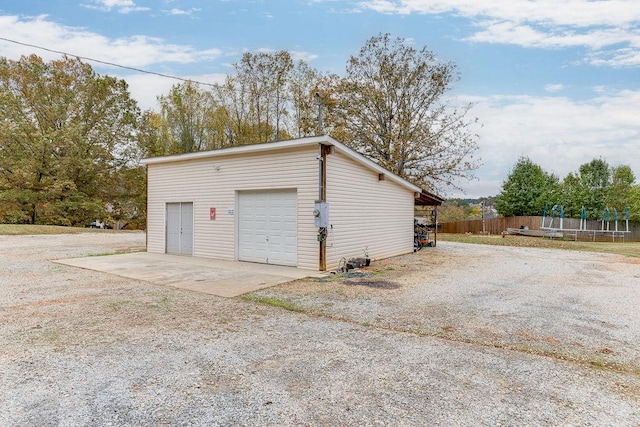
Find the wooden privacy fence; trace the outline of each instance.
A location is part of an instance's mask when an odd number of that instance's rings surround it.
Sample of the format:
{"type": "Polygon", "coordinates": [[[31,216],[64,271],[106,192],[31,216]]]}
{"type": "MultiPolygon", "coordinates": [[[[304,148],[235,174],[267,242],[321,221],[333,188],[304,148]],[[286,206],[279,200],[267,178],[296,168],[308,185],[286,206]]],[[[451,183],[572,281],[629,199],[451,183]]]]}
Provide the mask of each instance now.
{"type": "MultiPolygon", "coordinates": [[[[531,230],[540,230],[542,223],[542,217],[538,216],[519,216],[515,217],[501,217],[484,220],[484,233],[493,235],[502,233],[508,228],[518,228],[525,227],[531,230]]],[[[439,223],[438,232],[447,233],[462,234],[466,233],[479,234],[483,234],[483,219],[439,223]]],[[[640,241],[640,223],[629,222],[629,233],[624,236],[624,241],[640,241]]],[[[580,226],[580,219],[565,218],[563,221],[563,229],[578,229],[580,226]]],[[[586,228],[589,230],[601,230],[602,226],[601,221],[593,220],[588,220],[586,228]]],[[[618,231],[626,231],[626,225],[624,220],[618,222],[618,231]]],[[[552,228],[560,228],[559,218],[555,217],[552,228]]],[[[615,230],[615,221],[610,221],[609,226],[609,230],[615,230]]],[[[545,227],[549,227],[551,218],[547,217],[545,220],[545,227]]],[[[608,240],[602,236],[598,236],[598,240],[608,240]]],[[[607,223],[605,222],[605,230],[607,230],[607,223]]],[[[616,236],[616,242],[620,237],[616,236]]]]}

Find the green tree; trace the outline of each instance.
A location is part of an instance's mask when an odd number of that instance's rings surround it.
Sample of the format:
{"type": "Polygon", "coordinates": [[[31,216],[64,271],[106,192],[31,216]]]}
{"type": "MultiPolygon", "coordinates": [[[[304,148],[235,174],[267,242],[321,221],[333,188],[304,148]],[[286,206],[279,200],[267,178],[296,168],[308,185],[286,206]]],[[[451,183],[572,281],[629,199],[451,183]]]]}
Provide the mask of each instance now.
{"type": "Polygon", "coordinates": [[[633,185],[635,181],[635,177],[630,167],[625,165],[611,167],[604,159],[595,159],[590,162],[581,165],[577,173],[569,173],[562,183],[562,203],[565,204],[567,216],[578,217],[581,207],[585,207],[589,219],[600,219],[604,208],[615,209],[622,215],[623,209],[633,203],[633,185]]]}
{"type": "Polygon", "coordinates": [[[417,50],[406,40],[399,38],[392,40],[389,33],[370,38],[357,55],[349,59],[345,77],[341,79],[333,94],[338,102],[333,125],[344,142],[392,172],[424,188],[431,190],[441,190],[455,186],[455,179],[470,177],[479,164],[474,158],[477,136],[468,131],[472,121],[466,118],[471,105],[456,109],[446,101],[444,96],[459,78],[454,63],[438,61],[435,54],[424,48],[417,50]]]}
{"type": "Polygon", "coordinates": [[[565,207],[565,212],[566,216],[574,217],[579,217],[580,211],[584,205],[589,219],[599,219],[602,212],[607,206],[607,199],[611,184],[611,169],[606,161],[602,159],[595,159],[590,162],[581,165],[577,173],[571,173],[564,179],[562,187],[563,198],[561,202],[565,207]]]}
{"type": "MultiPolygon", "coordinates": [[[[631,221],[640,222],[640,185],[635,185],[630,188],[628,195],[628,201],[625,207],[628,207],[629,211],[629,220],[631,221]]],[[[623,209],[619,214],[621,219],[624,220],[626,216],[623,209]]]]}
{"type": "Polygon", "coordinates": [[[219,113],[228,119],[226,128],[229,145],[240,145],[256,143],[260,143],[289,138],[289,133],[285,126],[289,112],[291,96],[289,92],[292,71],[294,66],[289,53],[285,51],[280,51],[275,53],[263,53],[253,54],[248,52],[244,54],[239,62],[234,64],[235,74],[227,77],[225,83],[214,87],[213,93],[216,101],[223,110],[219,113]]]}
{"type": "Polygon", "coordinates": [[[565,217],[579,218],[582,207],[584,203],[584,199],[580,184],[580,179],[579,174],[569,173],[564,179],[560,185],[558,203],[564,206],[564,211],[565,217]]]}
{"type": "Polygon", "coordinates": [[[621,165],[622,166],[612,167],[611,182],[607,196],[606,203],[610,208],[614,208],[618,210],[618,212],[623,212],[625,207],[627,207],[631,201],[631,191],[635,182],[635,176],[629,166],[621,165]]]}
{"type": "Polygon", "coordinates": [[[153,111],[145,111],[141,116],[139,122],[136,141],[139,149],[140,158],[155,157],[172,154],[172,148],[170,139],[165,134],[167,126],[161,114],[153,111]]]}
{"type": "Polygon", "coordinates": [[[200,89],[197,84],[189,81],[173,86],[168,95],[159,96],[158,100],[160,105],[165,128],[161,135],[165,140],[164,145],[168,147],[171,154],[176,154],[200,151],[212,148],[218,148],[221,144],[222,136],[216,135],[213,115],[216,109],[214,99],[210,92],[200,89]]]}
{"type": "Polygon", "coordinates": [[[131,99],[125,82],[111,77],[96,75],[89,65],[68,57],[48,63],[33,55],[16,61],[0,58],[0,186],[1,220],[5,222],[74,225],[85,223],[92,218],[104,218],[107,204],[112,200],[116,189],[110,183],[120,169],[127,166],[130,153],[135,147],[134,135],[139,111],[135,102],[131,99]]]}
{"type": "Polygon", "coordinates": [[[215,100],[221,110],[219,116],[223,118],[225,133],[225,146],[234,146],[254,143],[257,141],[251,131],[251,127],[249,123],[249,114],[245,92],[245,88],[239,86],[237,79],[231,76],[227,76],[224,84],[216,84],[212,91],[215,100]]]}
{"type": "Polygon", "coordinates": [[[292,135],[296,135],[298,138],[317,134],[317,123],[318,113],[316,93],[320,94],[320,90],[318,86],[321,76],[319,72],[303,61],[298,61],[293,68],[289,82],[289,94],[291,102],[291,123],[290,127],[292,135]]]}
{"type": "Polygon", "coordinates": [[[595,159],[590,162],[581,165],[579,169],[579,183],[581,194],[583,198],[583,204],[592,217],[596,218],[606,207],[607,194],[610,187],[611,177],[611,171],[607,162],[602,159],[595,159]]]}
{"type": "Polygon", "coordinates": [[[495,201],[494,205],[499,214],[503,216],[530,216],[541,215],[546,205],[554,205],[557,201],[558,179],[553,175],[549,174],[527,157],[521,157],[517,162],[502,185],[502,190],[495,201]]]}
{"type": "Polygon", "coordinates": [[[474,206],[472,207],[471,207],[469,212],[467,216],[467,219],[482,219],[483,217],[483,211],[481,206],[474,206]]]}
{"type": "Polygon", "coordinates": [[[438,221],[442,223],[447,222],[462,221],[467,219],[468,215],[464,207],[460,206],[457,200],[448,200],[443,203],[442,206],[438,207],[438,221]]]}

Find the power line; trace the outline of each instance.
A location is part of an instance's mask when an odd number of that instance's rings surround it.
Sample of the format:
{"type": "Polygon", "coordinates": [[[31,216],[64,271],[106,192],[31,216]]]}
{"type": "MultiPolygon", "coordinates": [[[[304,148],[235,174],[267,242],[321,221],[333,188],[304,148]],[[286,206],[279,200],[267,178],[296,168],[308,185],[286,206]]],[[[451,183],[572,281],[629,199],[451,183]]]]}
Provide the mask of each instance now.
{"type": "Polygon", "coordinates": [[[207,83],[165,74],[122,65],[106,61],[91,58],[73,54],[27,43],[22,42],[2,37],[0,37],[0,40],[20,45],[34,48],[53,53],[59,54],[97,63],[133,71],[146,74],[154,75],[162,77],[187,82],[192,82],[197,84],[211,87],[215,87],[215,84],[207,83]]]}

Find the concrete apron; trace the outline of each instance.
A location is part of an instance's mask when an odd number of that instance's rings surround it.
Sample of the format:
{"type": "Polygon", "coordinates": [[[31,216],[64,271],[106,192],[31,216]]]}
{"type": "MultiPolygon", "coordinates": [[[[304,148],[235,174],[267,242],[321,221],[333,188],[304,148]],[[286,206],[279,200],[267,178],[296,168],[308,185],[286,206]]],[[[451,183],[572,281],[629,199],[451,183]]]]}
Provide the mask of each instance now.
{"type": "Polygon", "coordinates": [[[260,289],[311,276],[318,277],[324,275],[317,272],[289,267],[243,262],[238,262],[174,255],[139,252],[135,253],[55,260],[56,263],[109,273],[133,279],[145,281],[160,285],[165,285],[225,297],[233,297],[260,289]]]}

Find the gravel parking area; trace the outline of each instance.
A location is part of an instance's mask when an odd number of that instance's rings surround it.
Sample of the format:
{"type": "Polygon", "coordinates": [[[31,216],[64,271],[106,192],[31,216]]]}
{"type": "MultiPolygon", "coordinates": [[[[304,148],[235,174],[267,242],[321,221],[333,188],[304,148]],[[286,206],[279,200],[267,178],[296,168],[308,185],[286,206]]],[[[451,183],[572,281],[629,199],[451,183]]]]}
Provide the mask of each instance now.
{"type": "Polygon", "coordinates": [[[255,294],[284,300],[309,313],[383,328],[544,355],[640,373],[640,259],[613,255],[557,250],[465,244],[442,241],[437,248],[427,248],[417,254],[382,261],[372,269],[317,281],[304,281],[268,289],[255,294]]]}
{"type": "Polygon", "coordinates": [[[0,236],[0,426],[155,425],[554,425],[640,426],[640,312],[640,265],[636,259],[571,252],[442,243],[413,255],[375,263],[369,271],[347,277],[301,280],[231,300],[56,264],[49,260],[138,249],[145,245],[143,233],[91,233],[53,236],[0,236]]]}

